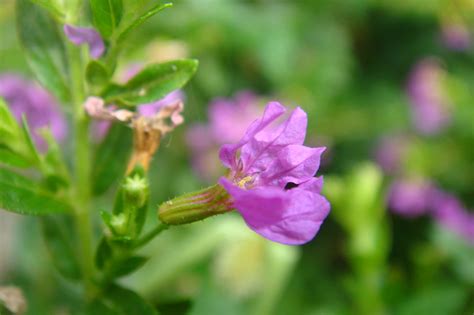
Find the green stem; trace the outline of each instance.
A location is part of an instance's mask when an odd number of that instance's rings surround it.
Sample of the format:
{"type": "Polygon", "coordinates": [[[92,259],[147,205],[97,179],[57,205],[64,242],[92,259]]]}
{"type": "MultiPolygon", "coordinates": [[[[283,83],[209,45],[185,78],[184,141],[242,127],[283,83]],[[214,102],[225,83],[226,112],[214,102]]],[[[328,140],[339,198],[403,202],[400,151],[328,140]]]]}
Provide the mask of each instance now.
{"type": "Polygon", "coordinates": [[[170,227],[166,224],[162,223],[158,223],[158,225],[139,240],[138,240],[134,243],[133,248],[136,249],[144,245],[145,245],[163,231],[169,228],[170,227]]]}
{"type": "Polygon", "coordinates": [[[75,184],[76,224],[80,245],[79,247],[84,284],[87,296],[92,296],[94,291],[93,282],[93,277],[94,271],[92,245],[92,227],[90,215],[90,163],[89,140],[89,122],[83,108],[83,104],[85,100],[85,93],[82,62],[80,49],[68,43],[68,50],[71,79],[71,100],[74,112],[75,138],[75,159],[74,163],[75,171],[75,184]]]}

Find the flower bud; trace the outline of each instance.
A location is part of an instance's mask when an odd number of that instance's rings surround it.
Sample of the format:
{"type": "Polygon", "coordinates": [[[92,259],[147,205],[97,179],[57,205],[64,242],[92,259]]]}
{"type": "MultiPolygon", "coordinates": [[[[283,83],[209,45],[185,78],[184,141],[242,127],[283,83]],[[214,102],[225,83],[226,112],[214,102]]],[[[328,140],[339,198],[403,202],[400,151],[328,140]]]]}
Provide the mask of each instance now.
{"type": "Polygon", "coordinates": [[[148,181],[142,169],[136,169],[128,176],[124,180],[117,194],[114,207],[113,213],[111,216],[107,216],[104,220],[115,236],[125,237],[133,239],[139,236],[142,230],[146,217],[146,211],[148,203],[149,191],[149,186],[148,181]]]}
{"type": "Polygon", "coordinates": [[[172,225],[177,225],[195,222],[206,218],[215,215],[231,211],[234,209],[230,199],[231,197],[221,185],[217,184],[198,191],[185,194],[168,201],[160,205],[158,211],[159,219],[164,223],[172,225]]]}
{"type": "Polygon", "coordinates": [[[136,207],[141,207],[146,203],[148,196],[148,183],[145,177],[141,176],[137,174],[135,175],[126,177],[123,185],[124,199],[126,203],[132,204],[136,207]]]}

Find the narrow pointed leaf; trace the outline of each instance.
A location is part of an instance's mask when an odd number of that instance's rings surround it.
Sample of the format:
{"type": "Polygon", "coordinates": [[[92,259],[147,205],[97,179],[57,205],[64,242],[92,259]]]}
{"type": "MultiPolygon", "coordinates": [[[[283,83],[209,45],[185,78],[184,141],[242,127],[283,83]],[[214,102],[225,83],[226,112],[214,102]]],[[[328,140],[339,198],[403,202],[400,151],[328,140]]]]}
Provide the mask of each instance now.
{"type": "Polygon", "coordinates": [[[25,141],[29,152],[29,159],[30,157],[32,162],[33,160],[38,166],[41,162],[40,161],[41,159],[39,154],[37,150],[31,135],[28,124],[26,120],[25,116],[22,116],[22,129],[24,136],[25,141]]]}
{"type": "Polygon", "coordinates": [[[118,39],[118,43],[124,40],[129,34],[132,30],[138,27],[148,20],[150,18],[159,12],[167,8],[172,7],[172,3],[166,3],[162,4],[158,4],[150,9],[145,13],[143,14],[130,24],[120,35],[118,39]]]}
{"type": "Polygon", "coordinates": [[[17,137],[19,128],[18,127],[17,122],[12,114],[4,100],[0,98],[0,143],[7,140],[12,137],[17,137]]]}

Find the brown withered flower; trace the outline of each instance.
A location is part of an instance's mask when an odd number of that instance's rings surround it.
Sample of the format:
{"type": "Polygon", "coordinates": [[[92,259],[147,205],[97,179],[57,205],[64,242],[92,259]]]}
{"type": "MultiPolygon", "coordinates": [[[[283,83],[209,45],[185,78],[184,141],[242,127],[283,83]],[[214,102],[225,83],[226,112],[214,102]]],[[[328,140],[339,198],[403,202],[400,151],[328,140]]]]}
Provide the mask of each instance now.
{"type": "Polygon", "coordinates": [[[148,170],[152,157],[158,148],[161,140],[166,134],[174,130],[176,127],[184,122],[184,118],[181,114],[184,108],[183,102],[179,100],[164,104],[156,109],[156,113],[152,115],[145,115],[125,109],[117,109],[112,106],[106,107],[103,99],[92,96],[85,101],[84,107],[87,113],[93,118],[101,120],[114,121],[125,123],[133,129],[134,137],[133,135],[134,142],[133,151],[127,167],[127,173],[129,173],[134,169],[136,165],[140,165],[146,170],[148,170]]]}

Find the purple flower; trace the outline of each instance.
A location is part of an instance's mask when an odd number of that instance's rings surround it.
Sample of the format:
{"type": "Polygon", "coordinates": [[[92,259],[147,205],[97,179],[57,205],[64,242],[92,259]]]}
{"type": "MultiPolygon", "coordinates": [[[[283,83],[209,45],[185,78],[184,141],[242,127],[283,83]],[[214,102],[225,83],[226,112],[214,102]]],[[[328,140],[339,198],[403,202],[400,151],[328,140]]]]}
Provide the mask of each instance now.
{"type": "Polygon", "coordinates": [[[460,23],[447,23],[442,26],[441,35],[441,39],[443,44],[448,48],[455,51],[464,51],[470,48],[471,44],[471,35],[469,31],[466,26],[460,23]]]}
{"type": "Polygon", "coordinates": [[[463,206],[457,198],[447,193],[440,190],[437,190],[433,200],[433,215],[435,219],[439,224],[447,229],[452,231],[465,239],[469,242],[474,244],[474,213],[470,212],[466,209],[463,206]]]}
{"type": "Polygon", "coordinates": [[[259,102],[258,98],[251,92],[244,91],[236,94],[233,99],[224,99],[220,98],[213,101],[209,107],[209,124],[197,124],[189,128],[187,135],[187,142],[192,151],[193,161],[193,167],[201,178],[211,181],[220,175],[219,163],[216,157],[216,153],[221,145],[227,143],[238,142],[245,131],[250,124],[261,115],[262,110],[258,104],[259,102]]]}
{"type": "Polygon", "coordinates": [[[322,178],[315,178],[314,176],[319,167],[321,154],[325,151],[324,147],[309,148],[303,145],[306,133],[307,121],[306,113],[299,107],[292,111],[287,119],[276,126],[270,125],[285,113],[285,108],[277,102],[271,102],[266,107],[262,117],[256,120],[249,126],[244,135],[236,144],[227,144],[222,146],[219,155],[222,162],[230,171],[229,176],[220,178],[219,182],[231,196],[233,205],[240,213],[249,227],[257,233],[270,240],[281,243],[294,245],[306,243],[314,237],[328,214],[330,207],[329,203],[320,193],[322,185],[322,178]]]}
{"type": "Polygon", "coordinates": [[[400,168],[406,155],[409,143],[409,139],[403,136],[390,136],[382,138],[376,149],[375,155],[375,159],[377,162],[387,174],[393,174],[397,172],[400,168]]]}
{"type": "Polygon", "coordinates": [[[66,137],[67,131],[67,126],[65,118],[61,112],[59,107],[52,95],[35,83],[27,80],[16,74],[2,74],[0,77],[0,97],[4,98],[16,119],[20,122],[23,114],[25,116],[31,131],[34,140],[39,150],[43,151],[47,149],[47,144],[37,131],[39,128],[48,127],[51,129],[53,135],[57,141],[62,141],[66,137]]]}
{"type": "Polygon", "coordinates": [[[397,180],[392,185],[389,194],[389,204],[393,212],[408,217],[416,217],[426,213],[431,210],[432,199],[434,190],[433,186],[429,182],[422,180],[397,180]]]}
{"type": "Polygon", "coordinates": [[[407,91],[411,104],[412,114],[415,126],[418,131],[424,134],[435,134],[448,124],[450,120],[450,116],[448,112],[448,101],[442,83],[443,70],[438,62],[433,59],[424,59],[417,64],[412,71],[408,80],[407,91]]]}
{"type": "Polygon", "coordinates": [[[63,28],[64,32],[69,40],[74,44],[77,45],[87,44],[89,47],[89,52],[93,59],[97,59],[101,57],[105,51],[105,46],[103,41],[99,33],[95,29],[91,28],[77,27],[67,24],[65,24],[63,28]]]}

